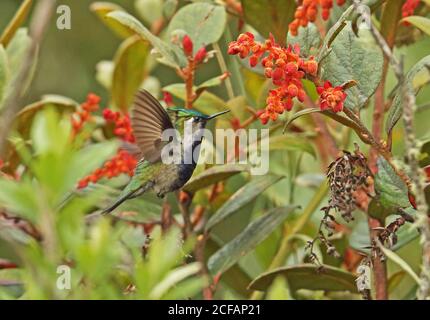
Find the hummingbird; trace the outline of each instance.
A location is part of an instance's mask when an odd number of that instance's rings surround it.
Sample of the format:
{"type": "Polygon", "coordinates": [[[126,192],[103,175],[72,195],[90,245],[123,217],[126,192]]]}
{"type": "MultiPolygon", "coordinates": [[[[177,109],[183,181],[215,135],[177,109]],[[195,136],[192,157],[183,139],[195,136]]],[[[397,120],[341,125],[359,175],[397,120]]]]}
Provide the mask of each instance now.
{"type": "Polygon", "coordinates": [[[180,189],[191,177],[197,164],[200,147],[203,137],[201,133],[209,121],[231,110],[225,110],[209,116],[192,109],[173,107],[164,109],[156,98],[144,89],[137,91],[132,107],[131,116],[131,124],[136,140],[136,146],[128,146],[129,151],[139,159],[131,179],[116,201],[102,212],[102,214],[110,213],[125,201],[139,196],[148,191],[154,191],[161,199],[168,193],[180,189]],[[178,156],[177,161],[163,161],[163,149],[169,143],[176,143],[182,152],[178,156]],[[163,136],[165,130],[172,129],[182,136],[187,127],[192,128],[190,136],[186,136],[184,140],[176,137],[166,142],[163,136]]]}

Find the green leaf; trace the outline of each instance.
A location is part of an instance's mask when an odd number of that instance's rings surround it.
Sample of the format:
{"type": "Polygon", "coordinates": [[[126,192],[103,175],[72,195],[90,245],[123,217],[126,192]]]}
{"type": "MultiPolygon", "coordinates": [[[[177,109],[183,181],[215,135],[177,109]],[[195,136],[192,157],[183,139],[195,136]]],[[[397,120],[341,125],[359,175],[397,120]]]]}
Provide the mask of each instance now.
{"type": "Polygon", "coordinates": [[[300,55],[307,56],[311,55],[311,49],[319,49],[322,41],[319,30],[314,23],[310,23],[304,28],[300,27],[297,36],[293,36],[290,34],[288,34],[287,43],[292,45],[297,44],[300,46],[300,55]]]}
{"type": "Polygon", "coordinates": [[[384,222],[387,217],[392,214],[395,213],[395,209],[391,207],[387,207],[383,205],[382,204],[379,196],[375,196],[370,202],[368,208],[368,213],[372,218],[377,219],[382,222],[384,222]]]}
{"type": "Polygon", "coordinates": [[[71,113],[76,110],[78,104],[71,99],[56,95],[45,95],[41,100],[23,108],[16,116],[13,122],[14,129],[20,134],[20,138],[14,142],[15,146],[14,148],[13,144],[8,144],[6,154],[8,154],[8,163],[9,161],[8,169],[12,171],[16,169],[22,160],[20,156],[17,152],[17,148],[18,144],[25,143],[25,140],[29,138],[32,123],[35,116],[40,110],[44,110],[51,106],[56,109],[61,113],[71,113]]]}
{"type": "Polygon", "coordinates": [[[7,47],[10,41],[14,36],[17,30],[19,29],[26,19],[30,10],[33,0],[24,0],[12,19],[4,30],[0,37],[0,45],[7,47]]]}
{"type": "Polygon", "coordinates": [[[365,106],[369,99],[375,92],[381,80],[383,61],[383,55],[381,50],[374,40],[370,32],[364,29],[360,29],[359,37],[356,37],[351,27],[351,23],[348,23],[346,27],[337,35],[331,46],[331,50],[327,57],[321,61],[320,67],[323,79],[331,81],[334,86],[341,85],[352,80],[356,81],[357,85],[346,90],[348,96],[345,102],[345,106],[350,109],[359,109],[365,106]]]}
{"type": "Polygon", "coordinates": [[[232,116],[240,120],[241,122],[246,120],[249,116],[249,112],[247,109],[247,101],[245,97],[243,96],[237,96],[227,102],[227,108],[231,110],[232,116]]]}
{"type": "MultiPolygon", "coordinates": [[[[205,114],[212,114],[226,109],[226,103],[222,99],[215,95],[207,91],[204,91],[197,100],[193,103],[193,108],[205,114]]],[[[168,92],[184,101],[185,101],[186,95],[185,85],[181,83],[177,83],[179,84],[174,84],[164,87],[163,90],[168,92]]]]}
{"type": "Polygon", "coordinates": [[[163,0],[136,0],[134,4],[136,9],[136,10],[140,16],[147,25],[151,25],[155,22],[159,20],[163,17],[163,0]]]}
{"type": "Polygon", "coordinates": [[[290,300],[292,299],[288,289],[288,285],[286,280],[284,277],[280,276],[276,278],[275,279],[267,291],[267,300],[290,300]]]}
{"type": "Polygon", "coordinates": [[[287,122],[286,122],[284,127],[283,132],[285,132],[289,125],[295,120],[304,115],[305,115],[317,112],[321,112],[321,109],[317,108],[307,108],[293,114],[292,116],[288,118],[287,122]]]}
{"type": "Polygon", "coordinates": [[[232,176],[242,172],[247,172],[249,168],[245,165],[237,164],[232,163],[219,166],[215,166],[208,169],[204,171],[200,174],[195,177],[193,177],[187,182],[183,188],[184,191],[192,193],[218,182],[223,181],[227,179],[232,176]]]}
{"type": "Polygon", "coordinates": [[[196,93],[202,92],[203,91],[209,88],[218,86],[222,84],[223,82],[222,76],[219,76],[215,77],[205,81],[199,85],[198,85],[196,89],[196,93]]]}
{"type": "Polygon", "coordinates": [[[113,74],[112,89],[112,97],[116,107],[124,112],[127,112],[131,105],[136,92],[139,88],[145,76],[145,65],[149,52],[149,45],[138,36],[133,36],[124,41],[119,48],[115,58],[115,66],[113,74]]]}
{"type": "Polygon", "coordinates": [[[210,257],[208,261],[208,267],[212,274],[222,273],[238,262],[242,257],[252,250],[269,236],[287,217],[296,207],[286,207],[284,208],[276,208],[270,211],[266,214],[250,223],[241,233],[210,257]]]}
{"type": "MultiPolygon", "coordinates": [[[[6,49],[6,51],[8,58],[8,64],[10,69],[10,73],[12,77],[16,76],[19,72],[24,61],[24,59],[27,59],[27,55],[28,49],[32,41],[28,33],[27,28],[19,28],[6,49]]],[[[34,75],[36,70],[37,62],[37,54],[32,63],[30,72],[28,77],[22,85],[22,90],[23,92],[27,90],[34,75]]]]}
{"type": "Polygon", "coordinates": [[[296,291],[300,289],[333,291],[349,291],[357,294],[357,290],[354,275],[341,269],[336,268],[326,265],[325,264],[321,270],[319,266],[305,264],[303,265],[299,265],[284,267],[265,273],[256,278],[249,286],[249,289],[263,291],[267,290],[273,281],[278,276],[282,276],[286,278],[291,291],[296,291]]]}
{"type": "Polygon", "coordinates": [[[108,2],[95,2],[90,5],[90,10],[96,14],[98,18],[118,36],[121,38],[125,39],[135,34],[135,32],[122,24],[115,20],[105,18],[110,12],[119,11],[126,11],[122,7],[116,4],[108,2]]]}
{"type": "Polygon", "coordinates": [[[317,61],[321,63],[327,56],[329,54],[331,50],[331,46],[334,40],[335,40],[337,36],[343,29],[347,24],[347,20],[350,16],[351,14],[354,10],[354,6],[350,6],[347,10],[346,9],[338,20],[328,31],[323,41],[323,43],[317,57],[317,61]]]}
{"type": "Polygon", "coordinates": [[[201,277],[191,277],[188,279],[186,279],[175,285],[167,294],[162,297],[163,300],[186,300],[192,297],[199,296],[203,289],[208,286],[208,281],[201,277]]]}
{"type": "Polygon", "coordinates": [[[70,121],[70,117],[60,117],[58,112],[52,108],[48,108],[42,113],[38,113],[35,118],[31,127],[32,148],[37,156],[30,159],[20,150],[35,177],[40,185],[49,190],[43,200],[49,205],[53,206],[57,205],[66,194],[75,188],[78,181],[100,166],[106,161],[108,157],[113,155],[119,146],[115,141],[107,141],[100,143],[89,145],[77,151],[70,142],[71,126],[70,121]]]}
{"type": "Polygon", "coordinates": [[[173,270],[162,280],[154,287],[150,294],[150,299],[158,300],[164,296],[168,291],[176,286],[180,282],[189,277],[198,273],[202,268],[200,262],[194,262],[178,268],[173,270]]]}
{"type": "Polygon", "coordinates": [[[23,137],[27,138],[29,135],[31,124],[35,116],[39,111],[43,110],[47,107],[52,106],[62,113],[71,113],[77,109],[78,103],[66,97],[55,95],[48,95],[50,96],[45,96],[39,101],[29,105],[23,108],[17,115],[15,119],[15,123],[16,129],[23,137]]]}
{"type": "Polygon", "coordinates": [[[405,271],[401,270],[391,275],[388,280],[388,292],[391,294],[398,287],[400,283],[404,278],[406,274],[405,271]]]}
{"type": "Polygon", "coordinates": [[[287,35],[289,23],[294,19],[294,14],[296,7],[296,1],[292,0],[241,0],[244,13],[245,21],[256,29],[263,37],[268,37],[271,32],[277,41],[284,45],[287,35]]]}
{"type": "Polygon", "coordinates": [[[169,36],[176,30],[184,31],[193,40],[193,46],[194,54],[201,48],[213,43],[216,43],[221,37],[224,31],[227,19],[227,15],[223,6],[217,6],[207,3],[200,2],[187,5],[181,8],[173,17],[168,27],[167,32],[169,36]]]}
{"type": "Polygon", "coordinates": [[[419,16],[410,16],[400,20],[403,22],[408,22],[410,23],[419,29],[424,32],[428,35],[430,35],[430,19],[425,17],[419,16]]]}
{"type": "Polygon", "coordinates": [[[272,137],[268,137],[269,141],[269,150],[272,151],[283,150],[296,151],[300,151],[305,152],[311,155],[316,158],[315,150],[313,146],[307,139],[300,137],[294,136],[279,135],[272,137]]]}
{"type": "Polygon", "coordinates": [[[112,83],[113,73],[115,66],[113,62],[108,60],[103,60],[105,61],[100,61],[96,66],[96,78],[99,83],[105,88],[109,90],[111,89],[112,83]]]}
{"type": "Polygon", "coordinates": [[[4,300],[5,299],[17,299],[22,296],[25,291],[24,284],[22,281],[24,270],[18,269],[0,269],[0,299],[4,300]]]}
{"type": "Polygon", "coordinates": [[[165,0],[163,7],[163,14],[166,19],[170,20],[176,11],[179,4],[179,0],[165,0]]]}
{"type": "Polygon", "coordinates": [[[385,256],[387,256],[389,260],[393,261],[396,264],[403,270],[412,277],[413,280],[419,285],[420,285],[420,280],[418,276],[408,264],[398,255],[394,252],[386,248],[381,244],[379,242],[379,248],[381,249],[385,256]]]}
{"type": "MultiPolygon", "coordinates": [[[[239,294],[244,297],[248,296],[249,292],[246,288],[252,280],[248,274],[244,271],[242,267],[237,264],[234,265],[222,275],[221,280],[224,284],[233,289],[239,294]]],[[[219,250],[223,244],[221,242],[214,239],[212,234],[208,239],[206,243],[205,250],[205,255],[209,257],[219,250]]]]}
{"type": "Polygon", "coordinates": [[[0,179],[0,204],[11,212],[20,216],[28,219],[33,222],[36,220],[36,216],[38,211],[38,198],[34,191],[34,188],[31,183],[27,181],[23,182],[19,182],[11,180],[0,179]]]}
{"type": "Polygon", "coordinates": [[[8,57],[11,74],[15,75],[20,69],[24,58],[25,58],[27,50],[31,42],[31,39],[28,34],[28,30],[25,28],[20,28],[16,33],[6,50],[8,57]]]}
{"type": "Polygon", "coordinates": [[[8,82],[10,78],[10,73],[8,64],[8,60],[6,52],[3,46],[3,45],[0,44],[0,110],[2,104],[1,104],[5,91],[8,82]]]}
{"type": "Polygon", "coordinates": [[[320,186],[320,184],[326,181],[326,177],[324,174],[318,173],[303,173],[296,177],[295,182],[298,186],[310,188],[316,188],[320,186]]]}
{"type": "Polygon", "coordinates": [[[270,175],[263,176],[257,177],[249,182],[232,195],[223,205],[222,207],[217,210],[213,216],[211,216],[207,223],[206,228],[208,230],[212,228],[216,225],[230,216],[244,206],[249,203],[258,196],[266,189],[280,180],[285,177],[280,176],[270,175]]]}
{"type": "Polygon", "coordinates": [[[154,35],[145,27],[134,17],[126,12],[118,11],[114,11],[106,14],[106,19],[116,21],[120,23],[134,33],[139,35],[145,39],[149,41],[156,51],[161,55],[162,59],[157,59],[161,62],[171,67],[177,68],[178,67],[183,67],[187,64],[185,57],[178,47],[172,46],[162,40],[154,35]]]}
{"type": "Polygon", "coordinates": [[[405,208],[411,206],[408,198],[408,189],[406,185],[403,180],[399,177],[391,166],[384,158],[380,157],[377,159],[378,172],[375,177],[375,192],[379,195],[379,200],[383,206],[388,208],[395,207],[393,208],[401,207],[405,208]]]}
{"type": "MultiPolygon", "coordinates": [[[[39,111],[44,110],[48,107],[53,107],[61,113],[71,113],[76,110],[78,103],[68,98],[62,96],[56,95],[44,95],[41,100],[25,107],[17,114],[14,120],[14,129],[19,133],[21,137],[25,140],[29,138],[31,126],[33,120],[35,116],[39,111]]],[[[16,169],[20,162],[20,157],[16,151],[16,148],[13,148],[12,145],[8,145],[6,154],[8,154],[8,160],[9,164],[8,168],[12,171],[16,169]]]]}
{"type": "MultiPolygon", "coordinates": [[[[406,75],[405,80],[407,82],[412,83],[416,95],[419,91],[421,87],[415,83],[416,79],[422,79],[423,77],[430,78],[430,55],[420,60],[418,63],[416,63],[406,75]]],[[[388,117],[387,116],[386,129],[387,133],[390,134],[394,127],[401,117],[403,112],[403,101],[402,96],[403,96],[401,88],[403,86],[400,86],[394,98],[388,117]]]]}
{"type": "Polygon", "coordinates": [[[367,219],[359,217],[354,223],[352,227],[352,231],[348,239],[350,247],[358,251],[363,252],[370,253],[369,247],[370,245],[370,236],[368,223],[367,219]]]}

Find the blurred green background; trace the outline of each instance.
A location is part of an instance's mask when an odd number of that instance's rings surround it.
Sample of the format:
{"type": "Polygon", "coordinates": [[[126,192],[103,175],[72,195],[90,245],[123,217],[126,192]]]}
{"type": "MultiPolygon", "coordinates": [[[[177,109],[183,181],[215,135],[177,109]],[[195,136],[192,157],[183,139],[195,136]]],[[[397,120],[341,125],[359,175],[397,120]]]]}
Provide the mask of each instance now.
{"type": "MultiPolygon", "coordinates": [[[[67,5],[71,8],[72,16],[72,30],[58,30],[56,26],[56,13],[54,15],[39,55],[39,63],[36,75],[29,93],[26,98],[27,102],[38,100],[42,94],[59,94],[70,97],[77,101],[84,101],[88,92],[94,92],[102,96],[104,101],[108,94],[104,88],[95,80],[95,65],[102,60],[111,60],[121,40],[112,33],[89,9],[92,0],[64,0],[57,3],[67,5]]],[[[0,9],[0,30],[3,30],[21,3],[21,0],[1,0],[0,9]]],[[[110,2],[119,4],[128,11],[133,12],[133,0],[114,0],[110,2]]]]}
{"type": "MultiPolygon", "coordinates": [[[[79,102],[84,100],[89,92],[93,92],[102,97],[102,102],[108,102],[109,94],[96,79],[96,65],[103,60],[112,60],[122,40],[106,27],[95,14],[91,12],[90,5],[97,1],[91,0],[61,0],[57,5],[67,5],[71,8],[72,30],[58,30],[56,24],[58,14],[54,13],[49,29],[42,44],[36,74],[25,100],[26,104],[39,100],[42,95],[51,94],[56,94],[69,97],[79,102]]],[[[21,3],[21,0],[1,0],[0,7],[0,30],[4,29],[21,3]]],[[[162,65],[158,65],[152,74],[156,76],[163,86],[174,83],[180,82],[174,71],[162,65]]],[[[201,68],[204,70],[197,75],[197,83],[221,74],[215,58],[201,68]]],[[[139,18],[139,13],[135,9],[134,0],[113,0],[109,2],[118,4],[127,11],[139,18]]],[[[224,94],[223,88],[218,88],[213,91],[218,94],[224,94]]],[[[25,23],[27,27],[30,19],[25,23]]]]}

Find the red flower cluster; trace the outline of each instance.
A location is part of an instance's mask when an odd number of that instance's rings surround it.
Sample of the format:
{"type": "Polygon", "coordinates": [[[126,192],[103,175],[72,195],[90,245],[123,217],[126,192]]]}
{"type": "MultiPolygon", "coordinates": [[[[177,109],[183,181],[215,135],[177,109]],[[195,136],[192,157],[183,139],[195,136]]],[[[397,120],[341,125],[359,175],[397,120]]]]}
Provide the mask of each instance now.
{"type": "Polygon", "coordinates": [[[413,15],[415,10],[419,4],[420,2],[420,0],[406,0],[402,7],[402,14],[403,18],[413,15]]]}
{"type": "MultiPolygon", "coordinates": [[[[309,22],[313,22],[317,19],[318,7],[320,6],[322,10],[322,18],[327,21],[331,13],[330,12],[333,7],[333,0],[303,0],[302,4],[297,7],[295,14],[295,19],[290,23],[289,28],[290,33],[294,36],[297,36],[299,27],[306,27],[309,22]]],[[[346,0],[337,0],[336,2],[339,7],[345,4],[346,0]]]]}
{"type": "Polygon", "coordinates": [[[100,97],[92,93],[87,95],[87,100],[83,103],[81,105],[80,109],[73,113],[71,120],[72,124],[73,134],[76,135],[83,127],[85,123],[91,121],[92,119],[91,113],[99,109],[100,97]]]}
{"type": "MultiPolygon", "coordinates": [[[[271,79],[276,88],[270,91],[266,101],[266,107],[264,111],[259,111],[258,116],[264,125],[270,120],[275,121],[280,113],[281,115],[285,110],[290,111],[293,106],[293,99],[296,98],[303,103],[305,96],[305,92],[303,89],[302,80],[307,74],[318,85],[320,80],[316,78],[318,71],[318,64],[312,55],[306,60],[300,57],[300,49],[298,45],[285,48],[276,43],[272,35],[263,43],[255,41],[254,35],[248,32],[244,34],[239,35],[238,39],[229,44],[228,53],[232,55],[239,55],[242,59],[249,56],[249,62],[251,67],[255,67],[260,61],[264,69],[265,76],[271,79]]],[[[343,110],[343,105],[347,96],[342,86],[333,87],[328,80],[323,87],[318,87],[318,91],[320,95],[320,104],[321,110],[331,109],[335,112],[339,112],[343,110]]]]}
{"type": "Polygon", "coordinates": [[[249,61],[251,67],[256,66],[261,58],[261,64],[265,69],[265,76],[272,79],[273,84],[278,87],[269,92],[266,102],[266,110],[260,114],[260,119],[264,125],[270,120],[275,121],[280,113],[281,115],[285,110],[290,111],[293,105],[293,99],[296,98],[303,103],[305,95],[301,81],[307,73],[312,76],[317,76],[318,64],[312,57],[305,61],[299,56],[300,50],[299,46],[284,48],[276,43],[272,35],[263,44],[255,41],[254,35],[250,33],[240,34],[237,41],[234,41],[229,44],[228,53],[232,55],[239,55],[242,59],[250,55],[249,61]]]}
{"type": "Polygon", "coordinates": [[[317,90],[320,96],[320,100],[319,103],[321,110],[326,110],[330,109],[335,112],[339,112],[343,110],[344,102],[347,96],[342,86],[333,87],[329,81],[326,81],[323,87],[317,87],[317,90]]]}
{"type": "MultiPolygon", "coordinates": [[[[93,173],[79,181],[78,188],[83,188],[87,187],[89,183],[94,183],[104,178],[111,178],[116,177],[122,174],[133,175],[135,167],[137,164],[137,159],[125,150],[120,149],[116,155],[111,159],[104,163],[103,167],[95,170],[93,173]]],[[[123,115],[119,112],[115,112],[109,109],[105,109],[103,112],[103,116],[107,123],[112,123],[115,125],[113,133],[123,141],[130,143],[135,143],[135,138],[132,129],[129,114],[123,115]]]]}
{"type": "Polygon", "coordinates": [[[78,182],[78,188],[83,188],[87,187],[89,183],[95,183],[103,178],[112,178],[120,175],[124,173],[128,174],[129,176],[133,176],[134,170],[137,163],[136,159],[126,151],[120,150],[113,158],[105,163],[102,168],[97,169],[91,174],[78,182]]]}
{"type": "MultiPolygon", "coordinates": [[[[193,44],[192,39],[187,35],[186,34],[183,38],[182,43],[182,47],[185,54],[188,58],[192,58],[193,50],[194,45],[193,44]]],[[[201,47],[196,53],[193,59],[196,64],[200,64],[206,58],[207,52],[205,48],[206,47],[201,47]]]]}
{"type": "Polygon", "coordinates": [[[124,141],[131,143],[135,143],[135,138],[132,131],[131,123],[130,118],[128,114],[124,115],[121,115],[120,112],[115,112],[109,109],[105,109],[103,112],[103,116],[107,123],[114,123],[115,127],[114,134],[120,138],[124,141]]]}

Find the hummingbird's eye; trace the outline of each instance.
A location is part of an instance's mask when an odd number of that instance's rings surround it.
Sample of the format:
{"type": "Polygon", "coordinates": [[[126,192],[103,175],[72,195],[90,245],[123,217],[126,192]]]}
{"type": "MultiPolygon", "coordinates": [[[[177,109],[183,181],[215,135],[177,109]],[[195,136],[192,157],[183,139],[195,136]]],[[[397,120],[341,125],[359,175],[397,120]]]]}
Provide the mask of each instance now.
{"type": "Polygon", "coordinates": [[[202,119],[200,117],[193,117],[193,122],[198,122],[202,119]]]}

